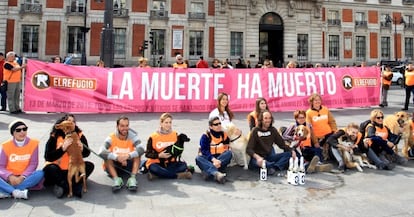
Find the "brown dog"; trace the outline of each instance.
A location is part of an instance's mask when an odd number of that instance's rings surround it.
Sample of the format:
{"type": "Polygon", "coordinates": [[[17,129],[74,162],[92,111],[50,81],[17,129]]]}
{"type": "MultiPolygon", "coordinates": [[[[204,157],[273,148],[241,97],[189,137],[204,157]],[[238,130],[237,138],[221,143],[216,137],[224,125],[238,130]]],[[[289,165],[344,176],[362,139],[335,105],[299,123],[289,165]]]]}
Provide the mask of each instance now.
{"type": "MultiPolygon", "coordinates": [[[[389,128],[392,133],[397,135],[402,134],[402,139],[407,142],[410,136],[412,136],[410,123],[410,116],[407,112],[401,111],[399,111],[391,115],[387,115],[384,120],[383,123],[385,126],[389,128]]],[[[396,143],[394,152],[398,153],[398,147],[396,143]]],[[[408,144],[404,144],[404,146],[408,146],[408,144]]]]}
{"type": "Polygon", "coordinates": [[[230,165],[237,165],[242,166],[246,171],[248,168],[248,164],[250,160],[250,156],[246,154],[246,150],[248,141],[248,137],[244,136],[239,128],[232,123],[228,125],[227,126],[226,131],[230,140],[230,145],[233,155],[230,165]]]}
{"type": "Polygon", "coordinates": [[[301,154],[302,154],[301,150],[302,142],[307,139],[307,138],[310,134],[310,132],[308,128],[304,125],[298,125],[295,129],[293,138],[294,140],[290,143],[290,147],[293,149],[295,149],[301,154]]]}
{"type": "Polygon", "coordinates": [[[72,144],[68,146],[66,152],[68,153],[70,160],[69,159],[68,174],[67,179],[69,187],[68,197],[73,197],[72,183],[72,179],[74,175],[76,183],[78,183],[82,177],[83,181],[83,192],[87,192],[86,179],[85,162],[84,162],[81,149],[78,145],[79,137],[75,130],[75,123],[71,121],[64,121],[59,124],[56,124],[55,127],[57,129],[61,129],[66,135],[65,139],[68,138],[72,138],[72,144]]]}

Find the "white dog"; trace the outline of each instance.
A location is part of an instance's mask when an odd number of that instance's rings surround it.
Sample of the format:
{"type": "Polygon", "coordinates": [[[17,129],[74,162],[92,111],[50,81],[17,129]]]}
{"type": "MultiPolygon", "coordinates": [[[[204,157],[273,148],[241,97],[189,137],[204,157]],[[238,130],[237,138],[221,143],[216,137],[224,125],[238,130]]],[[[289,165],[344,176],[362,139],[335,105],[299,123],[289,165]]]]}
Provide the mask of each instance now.
{"type": "MultiPolygon", "coordinates": [[[[339,148],[341,154],[345,164],[347,168],[356,168],[359,172],[363,172],[362,166],[363,167],[365,167],[373,169],[377,169],[375,165],[370,164],[365,154],[358,155],[353,153],[352,149],[348,151],[342,148],[339,148]]],[[[340,141],[340,144],[346,147],[350,147],[354,144],[352,142],[340,141]]]]}
{"type": "Polygon", "coordinates": [[[248,164],[250,160],[250,156],[246,155],[246,150],[248,141],[247,137],[243,135],[241,130],[233,124],[232,123],[227,125],[226,129],[225,129],[227,133],[230,140],[230,147],[232,151],[233,155],[233,157],[231,161],[229,166],[232,166],[237,165],[242,166],[246,171],[248,168],[248,164]]]}

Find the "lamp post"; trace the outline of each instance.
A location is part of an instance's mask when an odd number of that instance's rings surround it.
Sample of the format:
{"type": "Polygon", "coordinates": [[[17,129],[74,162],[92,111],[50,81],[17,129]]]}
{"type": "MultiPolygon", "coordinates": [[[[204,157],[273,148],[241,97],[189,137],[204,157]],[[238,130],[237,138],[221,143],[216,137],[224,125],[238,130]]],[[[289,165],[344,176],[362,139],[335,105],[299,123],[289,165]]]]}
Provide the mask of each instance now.
{"type": "Polygon", "coordinates": [[[113,0],[105,0],[104,25],[102,29],[101,36],[101,43],[100,56],[101,60],[103,60],[106,67],[108,67],[112,68],[114,64],[114,53],[113,32],[113,0]]]}
{"type": "Polygon", "coordinates": [[[394,24],[394,53],[395,61],[398,61],[397,51],[398,53],[397,44],[397,24],[401,24],[405,23],[404,19],[401,17],[398,21],[396,17],[392,18],[391,17],[391,16],[387,14],[385,18],[385,22],[389,24],[394,24]]]}
{"type": "Polygon", "coordinates": [[[87,64],[86,51],[86,34],[89,30],[90,29],[86,27],[87,15],[87,0],[85,0],[84,11],[84,24],[82,28],[81,28],[83,35],[83,41],[81,57],[81,65],[85,65],[87,64]]]}

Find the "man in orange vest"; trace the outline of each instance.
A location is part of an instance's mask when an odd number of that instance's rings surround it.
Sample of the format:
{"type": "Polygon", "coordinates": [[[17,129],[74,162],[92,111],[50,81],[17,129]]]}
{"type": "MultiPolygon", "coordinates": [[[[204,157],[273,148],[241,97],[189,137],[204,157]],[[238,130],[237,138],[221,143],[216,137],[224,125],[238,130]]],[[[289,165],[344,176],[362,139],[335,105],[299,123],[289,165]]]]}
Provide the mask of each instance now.
{"type": "Polygon", "coordinates": [[[404,110],[408,110],[408,106],[411,95],[411,93],[414,89],[414,68],[412,63],[408,64],[404,74],[405,76],[405,86],[406,84],[405,90],[406,94],[405,99],[405,103],[403,108],[401,109],[404,110]]]}
{"type": "Polygon", "coordinates": [[[379,104],[380,107],[384,107],[388,106],[387,99],[388,91],[391,85],[393,74],[389,65],[388,65],[384,67],[384,71],[382,73],[382,79],[381,98],[381,104],[379,104]]]}
{"type": "Polygon", "coordinates": [[[20,66],[18,62],[15,60],[16,56],[16,54],[12,51],[11,51],[6,54],[6,61],[3,66],[3,80],[7,80],[8,82],[7,94],[9,110],[11,114],[17,114],[23,112],[20,108],[21,81],[22,77],[22,69],[23,69],[27,66],[24,64],[20,66]]]}

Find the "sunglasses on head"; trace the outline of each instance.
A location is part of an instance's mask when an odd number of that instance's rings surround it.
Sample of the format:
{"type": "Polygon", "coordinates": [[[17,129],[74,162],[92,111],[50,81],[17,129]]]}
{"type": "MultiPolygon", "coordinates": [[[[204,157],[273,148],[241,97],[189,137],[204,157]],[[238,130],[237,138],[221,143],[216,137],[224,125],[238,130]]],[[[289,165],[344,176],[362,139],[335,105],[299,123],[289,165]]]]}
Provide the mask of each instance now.
{"type": "Polygon", "coordinates": [[[28,127],[23,127],[25,128],[17,128],[16,127],[15,132],[19,132],[24,131],[25,133],[28,129],[28,127]]]}
{"type": "Polygon", "coordinates": [[[218,126],[222,124],[219,122],[217,123],[213,123],[212,126],[218,126]]]}
{"type": "Polygon", "coordinates": [[[380,116],[376,117],[376,119],[383,119],[385,117],[383,116],[380,116]]]}

